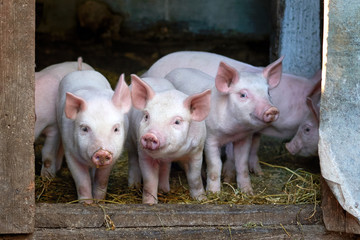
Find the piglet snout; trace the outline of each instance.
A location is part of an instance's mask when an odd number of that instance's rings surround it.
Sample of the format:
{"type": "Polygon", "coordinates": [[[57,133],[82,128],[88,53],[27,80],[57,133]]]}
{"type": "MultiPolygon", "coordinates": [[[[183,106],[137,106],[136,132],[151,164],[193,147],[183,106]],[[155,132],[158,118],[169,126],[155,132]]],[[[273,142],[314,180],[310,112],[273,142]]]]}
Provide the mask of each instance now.
{"type": "Polygon", "coordinates": [[[264,122],[269,123],[273,122],[277,120],[279,116],[279,110],[275,107],[271,107],[265,111],[263,115],[263,120],[264,122]]]}
{"type": "Polygon", "coordinates": [[[290,154],[294,155],[298,153],[300,148],[303,146],[297,146],[299,145],[296,141],[292,140],[291,142],[285,144],[286,148],[290,153],[290,154]]]}
{"type": "Polygon", "coordinates": [[[144,149],[151,150],[157,150],[160,146],[160,141],[155,134],[151,133],[147,133],[141,137],[141,143],[144,149]]]}
{"type": "Polygon", "coordinates": [[[112,157],[112,153],[111,153],[108,151],[103,149],[99,149],[94,153],[92,157],[92,161],[98,169],[98,167],[100,167],[105,166],[111,164],[113,159],[112,157]]]}

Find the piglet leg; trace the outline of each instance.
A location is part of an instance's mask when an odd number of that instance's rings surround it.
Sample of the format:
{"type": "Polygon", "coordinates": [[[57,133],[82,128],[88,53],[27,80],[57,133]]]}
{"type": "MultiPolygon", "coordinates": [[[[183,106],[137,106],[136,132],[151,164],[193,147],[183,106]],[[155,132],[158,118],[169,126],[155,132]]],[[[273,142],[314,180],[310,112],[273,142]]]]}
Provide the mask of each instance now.
{"type": "Polygon", "coordinates": [[[58,156],[60,144],[60,138],[59,133],[56,126],[53,126],[46,128],[44,132],[46,134],[46,138],[42,150],[42,163],[41,176],[51,178],[55,177],[55,176],[57,169],[58,171],[57,166],[61,165],[63,154],[60,153],[61,156],[58,156]]]}
{"type": "Polygon", "coordinates": [[[170,183],[169,183],[171,167],[171,162],[164,161],[159,163],[159,177],[158,190],[166,193],[170,191],[170,183]]]}
{"type": "Polygon", "coordinates": [[[94,199],[96,199],[100,200],[105,199],[106,194],[107,190],[108,182],[110,174],[112,168],[112,164],[111,166],[103,167],[104,168],[93,169],[95,173],[94,172],[93,181],[93,193],[94,199]]]}
{"type": "Polygon", "coordinates": [[[241,191],[248,194],[253,194],[253,191],[249,175],[248,162],[248,158],[251,147],[252,140],[252,136],[250,135],[244,139],[233,143],[234,145],[235,166],[237,174],[237,184],[241,191]]]}
{"type": "Polygon", "coordinates": [[[151,204],[149,205],[156,204],[158,201],[157,197],[159,178],[159,162],[147,156],[143,157],[139,155],[139,163],[143,179],[143,203],[146,204],[151,204]]]}
{"type": "Polygon", "coordinates": [[[221,176],[221,168],[222,164],[220,156],[220,151],[218,145],[208,137],[206,141],[204,149],[205,149],[205,153],[207,168],[207,191],[216,193],[220,192],[221,186],[220,178],[221,176]]]}
{"type": "Polygon", "coordinates": [[[231,183],[235,181],[236,175],[235,164],[234,155],[233,144],[231,143],[229,143],[225,145],[226,159],[223,165],[222,173],[224,177],[224,182],[229,183],[231,183]]]}
{"type": "Polygon", "coordinates": [[[249,171],[255,173],[255,174],[260,176],[263,175],[263,172],[259,163],[259,158],[258,160],[257,152],[259,148],[260,144],[261,136],[260,134],[254,134],[253,136],[251,148],[249,158],[249,171]]]}
{"type": "Polygon", "coordinates": [[[202,161],[202,157],[203,153],[201,151],[199,154],[192,159],[187,163],[184,164],[184,166],[189,186],[190,193],[191,197],[197,200],[205,200],[206,196],[201,176],[202,161]]]}
{"type": "Polygon", "coordinates": [[[66,159],[68,167],[72,175],[76,185],[77,192],[78,198],[81,202],[89,204],[93,203],[92,191],[91,180],[88,166],[82,164],[70,154],[65,152],[66,159]]]}
{"type": "Polygon", "coordinates": [[[140,189],[141,185],[141,181],[142,175],[141,177],[141,172],[139,164],[138,152],[136,147],[132,146],[128,148],[128,185],[131,189],[132,188],[140,189]]]}

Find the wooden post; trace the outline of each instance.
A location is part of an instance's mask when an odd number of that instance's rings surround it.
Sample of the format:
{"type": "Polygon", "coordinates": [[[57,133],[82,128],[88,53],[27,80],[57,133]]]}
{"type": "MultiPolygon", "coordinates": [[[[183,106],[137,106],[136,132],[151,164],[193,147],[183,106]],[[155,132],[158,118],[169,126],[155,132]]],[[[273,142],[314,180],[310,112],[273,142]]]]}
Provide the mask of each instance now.
{"type": "Polygon", "coordinates": [[[35,113],[34,108],[34,78],[35,46],[35,0],[21,0],[17,1],[5,0],[0,0],[0,120],[0,234],[9,233],[30,233],[34,231],[34,221],[35,207],[34,190],[35,186],[34,179],[34,157],[33,150],[35,113]]]}

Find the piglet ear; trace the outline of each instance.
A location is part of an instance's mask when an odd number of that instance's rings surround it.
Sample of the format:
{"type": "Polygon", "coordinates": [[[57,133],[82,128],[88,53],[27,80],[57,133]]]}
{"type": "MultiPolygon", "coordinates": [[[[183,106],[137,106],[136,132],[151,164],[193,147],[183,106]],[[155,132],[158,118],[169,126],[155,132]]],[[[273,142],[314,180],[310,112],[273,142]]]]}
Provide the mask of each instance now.
{"type": "Polygon", "coordinates": [[[201,121],[205,119],[208,115],[210,111],[210,106],[211,90],[206,90],[204,92],[190,96],[189,97],[185,99],[184,104],[185,108],[187,108],[190,110],[191,116],[194,121],[201,121]]]}
{"type": "Polygon", "coordinates": [[[79,112],[81,111],[85,111],[87,106],[86,101],[81,98],[76,96],[71,93],[67,92],[66,94],[65,107],[64,111],[67,118],[74,120],[79,112]]]}
{"type": "Polygon", "coordinates": [[[131,97],[133,104],[134,107],[141,110],[145,108],[147,102],[153,98],[155,94],[155,93],[150,86],[141,79],[141,78],[134,74],[132,74],[131,77],[132,82],[131,97]]]}
{"type": "Polygon", "coordinates": [[[218,91],[224,93],[228,93],[231,85],[236,84],[239,80],[239,74],[237,70],[223,62],[220,62],[215,80],[215,85],[218,91]]]}
{"type": "Polygon", "coordinates": [[[307,105],[310,110],[313,114],[317,121],[318,123],[320,120],[320,107],[309,97],[307,97],[306,102],[307,105]]]}
{"type": "Polygon", "coordinates": [[[314,115],[318,121],[319,123],[320,117],[320,108],[321,90],[321,79],[319,79],[317,83],[314,86],[311,92],[308,96],[306,100],[307,105],[314,115]]]}
{"type": "Polygon", "coordinates": [[[123,111],[123,113],[127,113],[130,110],[131,106],[131,101],[130,90],[124,79],[124,74],[121,74],[121,75],[117,84],[114,94],[112,98],[112,101],[115,106],[123,111]]]}
{"type": "Polygon", "coordinates": [[[317,71],[310,79],[313,83],[317,83],[317,82],[321,81],[322,77],[322,71],[321,69],[317,71]]]}
{"type": "Polygon", "coordinates": [[[282,56],[277,60],[269,65],[263,69],[263,76],[267,79],[269,86],[270,89],[275,88],[279,83],[281,79],[282,73],[282,63],[284,56],[282,56]]]}

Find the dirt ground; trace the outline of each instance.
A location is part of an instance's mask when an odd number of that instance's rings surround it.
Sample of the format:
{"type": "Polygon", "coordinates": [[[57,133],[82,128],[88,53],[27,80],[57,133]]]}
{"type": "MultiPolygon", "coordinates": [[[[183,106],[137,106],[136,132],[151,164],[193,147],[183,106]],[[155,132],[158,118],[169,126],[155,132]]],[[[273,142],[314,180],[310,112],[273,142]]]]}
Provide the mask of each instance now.
{"type": "MultiPolygon", "coordinates": [[[[195,38],[187,37],[183,39],[179,38],[174,39],[168,38],[161,39],[157,38],[142,39],[135,37],[122,39],[118,41],[104,41],[100,39],[89,39],[79,38],[67,39],[39,34],[36,34],[36,72],[50,65],[66,61],[76,61],[78,56],[82,56],[84,61],[105,75],[114,87],[121,73],[125,73],[127,81],[132,73],[140,74],[147,70],[157,59],[171,52],[183,50],[194,50],[218,53],[256,66],[266,66],[269,62],[269,40],[243,40],[239,38],[209,37],[199,37],[195,38]]],[[[318,157],[303,158],[291,156],[286,150],[284,146],[285,141],[271,138],[263,137],[259,153],[260,160],[267,163],[284,166],[290,169],[303,169],[316,175],[320,173],[318,157]]],[[[60,171],[59,176],[51,183],[37,182],[37,201],[59,202],[76,200],[76,194],[71,177],[64,166],[64,170],[60,171]],[[58,191],[62,193],[53,193],[58,191]]],[[[272,172],[269,167],[262,165],[266,175],[257,180],[259,187],[254,186],[254,179],[253,182],[254,190],[260,192],[263,188],[283,190],[287,176],[280,177],[272,172]],[[279,182],[280,186],[274,187],[275,182],[279,182]],[[266,182],[266,187],[262,186],[266,182]]],[[[120,169],[114,170],[117,175],[110,178],[108,193],[124,194],[127,183],[126,179],[127,173],[126,159],[122,159],[119,164],[120,169]]],[[[36,174],[39,175],[41,165],[40,158],[41,140],[36,143],[36,174]]],[[[172,174],[173,181],[180,181],[184,174],[176,170],[172,174]]],[[[142,201],[140,192],[134,192],[138,202],[142,201]]]]}

